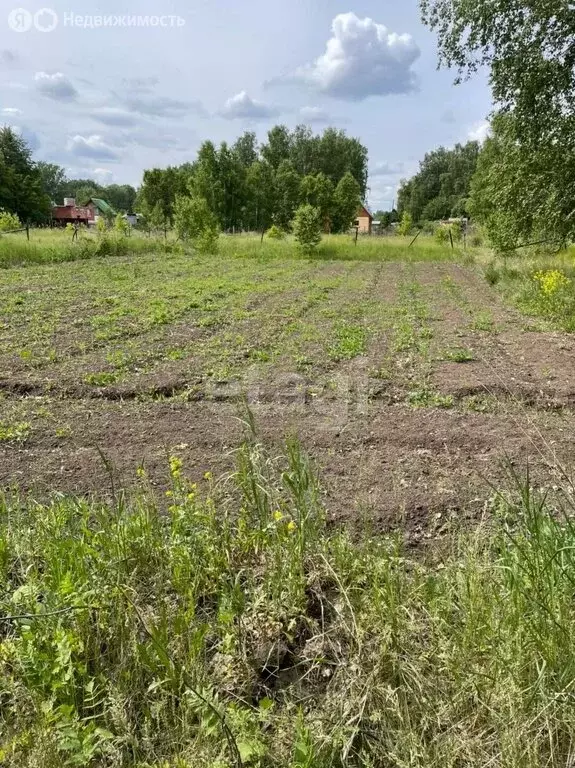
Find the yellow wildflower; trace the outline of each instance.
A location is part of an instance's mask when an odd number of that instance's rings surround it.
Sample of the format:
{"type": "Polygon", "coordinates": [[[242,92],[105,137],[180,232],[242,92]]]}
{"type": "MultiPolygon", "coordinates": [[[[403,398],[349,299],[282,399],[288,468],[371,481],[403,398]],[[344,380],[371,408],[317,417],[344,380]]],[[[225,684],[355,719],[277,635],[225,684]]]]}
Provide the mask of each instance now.
{"type": "Polygon", "coordinates": [[[283,514],[278,510],[276,510],[273,514],[274,519],[276,522],[280,522],[283,518],[283,514]]]}
{"type": "Polygon", "coordinates": [[[533,276],[534,280],[539,283],[540,291],[546,296],[552,296],[569,285],[570,281],[562,271],[558,270],[537,271],[533,276]]]}
{"type": "Polygon", "coordinates": [[[183,466],[183,462],[179,457],[171,456],[169,462],[170,466],[170,470],[171,476],[175,479],[181,478],[181,471],[183,466]]]}
{"type": "Polygon", "coordinates": [[[146,477],[146,472],[144,468],[142,467],[138,467],[136,473],[137,477],[141,479],[147,478],[146,477]]]}
{"type": "Polygon", "coordinates": [[[296,531],[297,527],[296,523],[292,520],[293,521],[290,521],[287,527],[288,532],[292,533],[296,531]]]}
{"type": "Polygon", "coordinates": [[[204,480],[208,481],[208,482],[212,480],[213,478],[213,476],[212,472],[209,471],[204,474],[204,480]]]}

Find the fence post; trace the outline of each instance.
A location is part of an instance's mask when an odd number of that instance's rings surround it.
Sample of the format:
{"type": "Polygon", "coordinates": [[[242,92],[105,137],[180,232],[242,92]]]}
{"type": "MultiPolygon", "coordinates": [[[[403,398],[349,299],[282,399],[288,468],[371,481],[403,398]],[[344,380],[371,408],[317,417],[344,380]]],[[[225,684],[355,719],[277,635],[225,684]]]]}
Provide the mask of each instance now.
{"type": "Polygon", "coordinates": [[[29,243],[30,239],[30,231],[29,222],[27,222],[26,225],[26,230],[27,240],[29,243]]]}

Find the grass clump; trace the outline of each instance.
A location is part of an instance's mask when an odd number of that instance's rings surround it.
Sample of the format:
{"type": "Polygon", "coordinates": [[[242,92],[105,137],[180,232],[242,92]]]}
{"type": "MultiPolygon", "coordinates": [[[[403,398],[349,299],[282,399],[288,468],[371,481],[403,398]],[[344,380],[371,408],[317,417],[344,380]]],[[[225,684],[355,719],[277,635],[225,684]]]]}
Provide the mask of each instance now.
{"type": "Polygon", "coordinates": [[[469,349],[465,348],[455,348],[445,352],[443,359],[447,361],[459,363],[464,363],[473,361],[475,358],[473,351],[469,349]]]}
{"type": "Polygon", "coordinates": [[[329,349],[329,357],[334,361],[350,360],[365,353],[367,340],[367,330],[361,325],[341,324],[336,330],[336,339],[329,349]]]}
{"type": "Polygon", "coordinates": [[[0,503],[0,676],[2,683],[0,761],[3,766],[132,766],[161,768],[383,766],[540,768],[566,766],[574,749],[575,713],[571,703],[575,672],[574,636],[575,526],[528,482],[491,500],[492,526],[465,537],[437,564],[409,557],[398,538],[356,541],[326,526],[317,479],[296,441],[288,443],[284,458],[272,460],[252,437],[237,452],[237,469],[231,480],[216,483],[209,472],[199,486],[186,479],[181,458],[170,456],[170,487],[163,501],[150,489],[144,468],[137,470],[141,489],[107,503],[59,496],[44,504],[5,496],[0,503]]]}
{"type": "Polygon", "coordinates": [[[0,421],[0,442],[22,441],[26,439],[30,433],[31,427],[30,423],[25,422],[11,423],[3,421],[0,421]]]}

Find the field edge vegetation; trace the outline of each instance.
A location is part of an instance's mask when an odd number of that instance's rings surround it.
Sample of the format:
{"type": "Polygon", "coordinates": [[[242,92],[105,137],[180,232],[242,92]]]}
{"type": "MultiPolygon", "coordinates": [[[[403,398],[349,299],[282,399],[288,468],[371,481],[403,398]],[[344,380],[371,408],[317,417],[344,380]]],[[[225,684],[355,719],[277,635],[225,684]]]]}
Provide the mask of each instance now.
{"type": "Polygon", "coordinates": [[[295,440],[288,441],[282,457],[271,457],[251,430],[236,454],[236,472],[218,480],[208,472],[199,486],[188,481],[176,446],[169,454],[170,489],[161,497],[148,483],[145,467],[137,469],[139,488],[125,495],[112,488],[109,502],[57,495],[47,503],[6,493],[0,502],[1,690],[0,762],[7,766],[133,766],[163,768],[250,766],[422,766],[565,766],[573,750],[574,715],[572,706],[575,549],[574,503],[569,492],[554,501],[516,476],[510,493],[495,493],[486,504],[486,522],[474,532],[454,532],[451,549],[424,554],[406,551],[400,536],[355,539],[327,525],[321,489],[311,463],[295,440]]]}

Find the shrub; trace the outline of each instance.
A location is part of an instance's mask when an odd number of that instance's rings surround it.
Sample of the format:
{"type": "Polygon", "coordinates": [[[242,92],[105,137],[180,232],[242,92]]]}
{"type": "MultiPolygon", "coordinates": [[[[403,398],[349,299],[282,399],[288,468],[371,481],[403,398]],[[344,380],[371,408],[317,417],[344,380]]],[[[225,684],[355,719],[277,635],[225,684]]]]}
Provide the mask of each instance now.
{"type": "Polygon", "coordinates": [[[22,225],[17,215],[4,210],[0,210],[0,232],[6,232],[17,229],[21,229],[22,225]]]}
{"type": "Polygon", "coordinates": [[[102,217],[99,217],[96,223],[96,230],[99,235],[103,235],[107,232],[108,226],[106,219],[102,217]]]}
{"type": "Polygon", "coordinates": [[[273,239],[280,240],[284,238],[285,236],[284,232],[278,226],[274,224],[268,229],[266,233],[268,238],[273,239]]]}
{"type": "Polygon", "coordinates": [[[501,275],[494,261],[489,263],[485,269],[484,274],[486,280],[490,285],[494,285],[498,283],[501,279],[501,275]]]}
{"type": "Polygon", "coordinates": [[[412,230],[413,224],[413,220],[411,214],[406,211],[403,214],[398,229],[398,233],[403,236],[408,236],[412,230]]]}
{"type": "Polygon", "coordinates": [[[471,236],[469,243],[470,242],[471,247],[478,248],[483,246],[483,238],[480,234],[476,233],[471,236]]]}
{"type": "Polygon", "coordinates": [[[459,220],[458,220],[451,223],[450,227],[451,231],[454,241],[458,242],[463,239],[463,223],[459,220]]]}
{"type": "Polygon", "coordinates": [[[206,227],[201,231],[199,235],[194,241],[194,246],[196,250],[202,253],[215,254],[218,250],[219,233],[216,227],[206,227]]]}
{"type": "Polygon", "coordinates": [[[114,224],[114,231],[121,236],[127,236],[130,231],[130,226],[128,221],[124,218],[122,214],[118,213],[115,219],[114,224]]]}
{"type": "Polygon", "coordinates": [[[319,209],[308,204],[299,207],[296,211],[293,223],[293,230],[296,240],[301,251],[306,254],[311,254],[319,244],[322,238],[322,228],[321,213],[319,209]]]}
{"type": "Polygon", "coordinates": [[[449,228],[443,225],[439,225],[436,229],[434,233],[434,237],[437,243],[444,244],[448,242],[449,238],[449,228]]]}
{"type": "Polygon", "coordinates": [[[176,197],[174,208],[174,225],[178,238],[185,240],[190,240],[198,251],[206,253],[214,253],[217,249],[217,245],[219,234],[219,226],[217,218],[210,208],[206,198],[199,196],[181,196],[176,197]]]}

